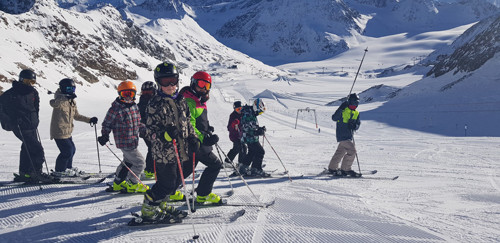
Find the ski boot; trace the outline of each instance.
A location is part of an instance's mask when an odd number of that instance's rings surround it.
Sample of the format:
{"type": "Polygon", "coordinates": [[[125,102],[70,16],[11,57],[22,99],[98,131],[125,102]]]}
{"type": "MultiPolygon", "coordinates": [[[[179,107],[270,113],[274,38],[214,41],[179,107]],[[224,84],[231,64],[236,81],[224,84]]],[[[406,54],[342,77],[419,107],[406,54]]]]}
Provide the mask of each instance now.
{"type": "Polygon", "coordinates": [[[179,210],[177,209],[173,206],[169,206],[166,201],[162,201],[159,206],[162,211],[167,214],[170,214],[173,218],[180,219],[187,217],[188,213],[185,211],[179,210]]]}
{"type": "Polygon", "coordinates": [[[267,173],[261,169],[253,168],[251,168],[250,173],[247,175],[254,177],[269,177],[272,176],[268,173],[267,173]]]}
{"type": "Polygon", "coordinates": [[[13,181],[16,182],[28,182],[32,180],[31,175],[26,173],[21,172],[18,174],[14,173],[14,177],[13,181]]]}
{"type": "Polygon", "coordinates": [[[175,194],[169,196],[169,200],[167,201],[171,202],[175,202],[185,200],[185,196],[184,195],[181,191],[177,190],[175,193],[175,194]]]}
{"type": "Polygon", "coordinates": [[[154,172],[150,172],[145,170],[144,173],[145,178],[148,179],[153,179],[155,178],[155,174],[154,172]]]}
{"type": "Polygon", "coordinates": [[[113,180],[113,185],[109,185],[111,186],[105,190],[108,192],[119,192],[126,193],[128,192],[128,188],[132,186],[125,180],[124,180],[121,182],[117,183],[116,179],[114,182],[113,180]]]}
{"type": "Polygon", "coordinates": [[[249,175],[250,173],[250,171],[249,166],[241,163],[239,163],[237,168],[240,174],[244,176],[245,175],[249,175]]]}
{"type": "Polygon", "coordinates": [[[157,201],[154,201],[150,195],[146,192],[144,196],[144,199],[141,210],[141,218],[148,221],[160,221],[166,223],[178,223],[183,221],[180,217],[175,217],[172,215],[162,210],[160,206],[161,202],[157,201]]]}
{"type": "Polygon", "coordinates": [[[128,186],[127,191],[129,193],[133,193],[137,192],[141,193],[142,192],[147,192],[145,191],[149,190],[149,186],[139,183],[135,183],[137,184],[129,184],[129,188],[128,186]]]}
{"type": "Polygon", "coordinates": [[[362,176],[363,175],[352,170],[348,170],[350,171],[344,171],[345,175],[350,177],[354,177],[358,178],[362,176]]]}
{"type": "Polygon", "coordinates": [[[218,205],[222,205],[223,201],[222,200],[218,195],[214,193],[211,193],[205,196],[199,196],[199,194],[196,198],[196,202],[200,204],[205,204],[218,205]]]}

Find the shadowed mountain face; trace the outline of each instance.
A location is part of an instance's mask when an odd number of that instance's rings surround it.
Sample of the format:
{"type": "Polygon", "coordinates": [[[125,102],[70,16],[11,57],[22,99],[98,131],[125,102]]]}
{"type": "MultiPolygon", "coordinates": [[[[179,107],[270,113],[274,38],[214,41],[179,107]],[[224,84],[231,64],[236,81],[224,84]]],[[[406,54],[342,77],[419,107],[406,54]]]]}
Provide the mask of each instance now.
{"type": "Polygon", "coordinates": [[[24,13],[28,11],[34,6],[35,2],[35,0],[4,0],[0,1],[0,10],[11,14],[19,14],[24,13]]]}

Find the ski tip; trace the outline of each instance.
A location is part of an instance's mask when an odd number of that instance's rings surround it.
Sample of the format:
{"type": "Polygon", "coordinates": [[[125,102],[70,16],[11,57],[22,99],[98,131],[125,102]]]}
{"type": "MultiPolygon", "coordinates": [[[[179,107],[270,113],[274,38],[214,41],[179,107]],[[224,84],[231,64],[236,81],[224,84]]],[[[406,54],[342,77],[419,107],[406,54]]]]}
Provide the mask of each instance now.
{"type": "Polygon", "coordinates": [[[399,176],[395,176],[395,177],[391,179],[394,180],[395,180],[399,178],[399,176]]]}
{"type": "Polygon", "coordinates": [[[197,235],[194,235],[193,238],[193,240],[195,240],[199,238],[201,236],[197,235]]]}

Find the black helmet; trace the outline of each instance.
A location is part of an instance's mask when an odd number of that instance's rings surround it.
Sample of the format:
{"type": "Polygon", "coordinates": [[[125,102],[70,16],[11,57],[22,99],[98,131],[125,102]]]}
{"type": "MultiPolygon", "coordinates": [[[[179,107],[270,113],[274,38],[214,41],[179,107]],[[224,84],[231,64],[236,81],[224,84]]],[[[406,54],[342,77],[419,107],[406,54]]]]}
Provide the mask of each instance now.
{"type": "Polygon", "coordinates": [[[63,78],[59,83],[59,87],[62,94],[74,94],[76,88],[74,80],[69,78],[63,78]]]}
{"type": "Polygon", "coordinates": [[[349,95],[348,100],[348,105],[352,105],[357,106],[359,105],[359,100],[360,100],[358,95],[355,93],[353,93],[349,95]]]}
{"type": "Polygon", "coordinates": [[[179,74],[177,68],[174,64],[166,62],[160,63],[162,64],[157,65],[154,71],[154,78],[156,82],[160,82],[159,81],[158,79],[164,77],[174,77],[178,78],[179,76],[179,74]]]}
{"type": "Polygon", "coordinates": [[[19,82],[23,83],[27,85],[34,85],[36,82],[36,75],[34,71],[29,69],[25,69],[21,71],[19,75],[19,82]]]}
{"type": "Polygon", "coordinates": [[[241,101],[235,101],[233,104],[233,109],[235,109],[241,107],[242,107],[241,101]]]}
{"type": "Polygon", "coordinates": [[[150,81],[147,81],[143,83],[141,87],[141,91],[144,90],[152,90],[156,89],[156,84],[154,82],[150,81]]]}

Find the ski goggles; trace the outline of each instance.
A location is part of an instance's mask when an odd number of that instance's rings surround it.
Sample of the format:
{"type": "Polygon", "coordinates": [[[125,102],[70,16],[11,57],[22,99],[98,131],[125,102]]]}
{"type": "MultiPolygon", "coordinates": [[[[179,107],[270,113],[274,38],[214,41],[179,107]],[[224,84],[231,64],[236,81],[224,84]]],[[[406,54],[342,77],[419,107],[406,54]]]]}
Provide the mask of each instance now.
{"type": "Polygon", "coordinates": [[[211,86],[211,83],[207,81],[199,79],[200,80],[196,80],[196,84],[199,88],[203,88],[207,90],[207,91],[210,90],[211,86]]]}
{"type": "Polygon", "coordinates": [[[143,90],[141,91],[141,95],[152,95],[153,94],[155,90],[151,89],[147,90],[143,90]]]}
{"type": "Polygon", "coordinates": [[[31,86],[35,84],[36,82],[36,80],[34,79],[23,79],[22,82],[27,85],[31,85],[31,86]]]}
{"type": "Polygon", "coordinates": [[[64,92],[68,94],[74,93],[76,89],[76,87],[74,86],[68,86],[67,88],[66,86],[64,92]]]}
{"type": "Polygon", "coordinates": [[[130,98],[134,98],[136,94],[136,91],[132,90],[121,90],[123,91],[119,91],[121,92],[119,93],[121,97],[125,98],[130,97],[130,98]]]}
{"type": "Polygon", "coordinates": [[[234,108],[234,109],[236,112],[240,112],[242,109],[242,107],[236,107],[238,108],[234,108]]]}
{"type": "Polygon", "coordinates": [[[162,86],[166,87],[169,86],[175,86],[177,85],[179,81],[178,77],[174,77],[175,76],[171,77],[163,77],[158,79],[158,83],[162,86]]]}

